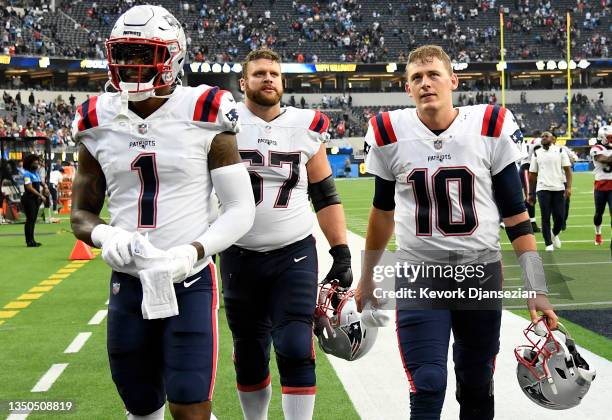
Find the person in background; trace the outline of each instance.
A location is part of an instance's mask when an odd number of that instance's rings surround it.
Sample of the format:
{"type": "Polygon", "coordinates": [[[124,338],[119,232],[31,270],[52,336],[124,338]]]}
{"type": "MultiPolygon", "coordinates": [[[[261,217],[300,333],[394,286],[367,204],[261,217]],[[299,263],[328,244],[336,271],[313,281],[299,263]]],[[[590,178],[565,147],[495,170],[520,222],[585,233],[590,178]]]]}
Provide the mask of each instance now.
{"type": "Polygon", "coordinates": [[[525,199],[525,203],[530,219],[532,226],[533,233],[538,233],[541,231],[537,224],[535,214],[535,205],[529,204],[528,199],[531,194],[529,183],[529,167],[534,149],[541,145],[541,138],[537,137],[529,141],[525,140],[522,144],[523,156],[519,162],[519,173],[525,199]]]}
{"type": "MultiPolygon", "coordinates": [[[[608,205],[610,214],[612,217],[612,125],[601,126],[598,132],[598,140],[596,144],[591,147],[589,155],[592,159],[594,167],[593,171],[594,177],[594,196],[595,212],[593,221],[595,226],[595,245],[599,246],[603,244],[602,232],[601,227],[606,206],[608,205]]],[[[612,240],[609,245],[612,252],[612,240]]]]}
{"type": "Polygon", "coordinates": [[[529,204],[535,204],[535,193],[540,204],[540,209],[542,220],[542,230],[547,252],[562,247],[559,235],[562,229],[564,216],[565,200],[571,196],[572,177],[571,164],[568,155],[560,147],[555,145],[555,138],[553,134],[545,131],[542,135],[541,147],[535,149],[530,165],[530,188],[531,194],[528,200],[529,204]],[[552,238],[550,222],[551,214],[553,219],[552,238]]]}
{"type": "MultiPolygon", "coordinates": [[[[574,151],[567,146],[563,145],[564,146],[560,146],[561,150],[566,153],[570,161],[570,170],[572,170],[574,164],[578,159],[578,157],[574,151]]],[[[570,202],[570,198],[569,196],[565,199],[564,216],[562,228],[562,231],[565,231],[566,229],[567,220],[569,215],[570,202]]],[[[565,172],[564,174],[564,186],[567,186],[567,182],[565,178],[565,172]]],[[[556,137],[555,139],[555,145],[556,143],[556,137]]]]}
{"type": "Polygon", "coordinates": [[[34,233],[35,223],[41,203],[49,201],[49,192],[48,188],[38,173],[40,165],[40,157],[34,153],[26,157],[23,162],[24,172],[23,176],[25,191],[21,199],[21,201],[26,217],[26,222],[24,228],[26,243],[27,247],[38,247],[42,244],[34,240],[34,233]]]}
{"type": "Polygon", "coordinates": [[[57,212],[58,206],[58,187],[63,177],[64,170],[58,160],[54,165],[50,174],[49,186],[49,190],[51,195],[53,212],[57,212]]]}
{"type": "Polygon", "coordinates": [[[348,178],[351,176],[351,161],[349,157],[348,156],[345,160],[344,167],[345,177],[348,178]]]}

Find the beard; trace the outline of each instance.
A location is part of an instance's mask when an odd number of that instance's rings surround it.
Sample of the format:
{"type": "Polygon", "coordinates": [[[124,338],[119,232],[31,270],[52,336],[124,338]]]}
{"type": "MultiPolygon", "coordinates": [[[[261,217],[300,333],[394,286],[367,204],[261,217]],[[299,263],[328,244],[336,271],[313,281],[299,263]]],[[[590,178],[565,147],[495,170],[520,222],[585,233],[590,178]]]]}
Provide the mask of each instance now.
{"type": "Polygon", "coordinates": [[[248,99],[262,106],[273,106],[279,103],[282,97],[283,91],[276,91],[274,96],[270,97],[259,90],[252,90],[247,85],[245,93],[248,99]]]}

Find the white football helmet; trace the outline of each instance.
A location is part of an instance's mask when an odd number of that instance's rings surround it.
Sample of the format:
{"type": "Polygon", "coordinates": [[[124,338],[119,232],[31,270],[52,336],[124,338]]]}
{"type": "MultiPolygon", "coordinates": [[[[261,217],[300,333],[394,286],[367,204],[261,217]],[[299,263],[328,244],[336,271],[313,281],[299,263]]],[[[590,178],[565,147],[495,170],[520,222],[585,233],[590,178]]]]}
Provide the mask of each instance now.
{"type": "Polygon", "coordinates": [[[377,336],[378,328],[364,322],[365,318],[357,310],[357,306],[354,297],[354,289],[345,292],[338,290],[337,283],[324,283],[319,286],[319,293],[315,316],[315,331],[320,347],[324,352],[349,361],[361,358],[373,347],[377,336]]]}
{"type": "Polygon", "coordinates": [[[117,90],[121,92],[127,92],[130,101],[140,101],[155,96],[155,89],[170,86],[180,81],[186,56],[186,38],[181,23],[169,12],[164,7],[148,5],[139,5],[131,8],[118,18],[106,43],[110,84],[117,90]]]}
{"type": "Polygon", "coordinates": [[[520,387],[530,400],[545,408],[557,410],[567,409],[578,405],[589,390],[590,386],[596,375],[595,370],[590,369],[588,363],[579,355],[574,342],[563,325],[559,323],[559,330],[550,330],[545,318],[541,318],[536,322],[530,324],[528,328],[524,330],[524,334],[530,344],[517,347],[514,352],[518,362],[517,371],[517,376],[520,387]]]}
{"type": "Polygon", "coordinates": [[[601,126],[598,131],[598,141],[602,143],[600,144],[607,145],[612,144],[612,126],[608,125],[604,125],[606,126],[601,126]]]}

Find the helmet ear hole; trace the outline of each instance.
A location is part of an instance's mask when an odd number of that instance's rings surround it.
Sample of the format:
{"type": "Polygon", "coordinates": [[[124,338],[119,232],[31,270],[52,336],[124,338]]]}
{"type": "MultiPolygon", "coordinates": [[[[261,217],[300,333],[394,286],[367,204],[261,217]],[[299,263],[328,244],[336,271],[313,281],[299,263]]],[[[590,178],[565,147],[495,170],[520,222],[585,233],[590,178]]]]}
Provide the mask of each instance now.
{"type": "Polygon", "coordinates": [[[559,376],[563,378],[563,379],[567,379],[567,378],[564,371],[563,370],[559,368],[555,368],[555,370],[559,376]]]}

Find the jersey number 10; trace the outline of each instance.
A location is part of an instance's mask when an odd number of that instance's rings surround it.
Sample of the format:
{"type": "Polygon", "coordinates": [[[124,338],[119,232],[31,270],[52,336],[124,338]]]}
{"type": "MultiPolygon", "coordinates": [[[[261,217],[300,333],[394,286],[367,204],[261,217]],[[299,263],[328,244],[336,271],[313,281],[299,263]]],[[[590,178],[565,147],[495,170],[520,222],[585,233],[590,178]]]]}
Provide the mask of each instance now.
{"type": "Polygon", "coordinates": [[[465,167],[442,167],[437,170],[431,178],[434,202],[433,206],[430,198],[429,187],[430,181],[427,168],[416,168],[407,176],[407,182],[411,184],[416,204],[415,216],[416,220],[416,236],[432,236],[432,206],[436,214],[437,229],[445,236],[464,236],[472,234],[478,225],[478,221],[474,204],[474,174],[465,167]],[[461,220],[453,220],[451,195],[450,188],[451,182],[456,184],[459,197],[459,205],[461,209],[461,220]]]}

